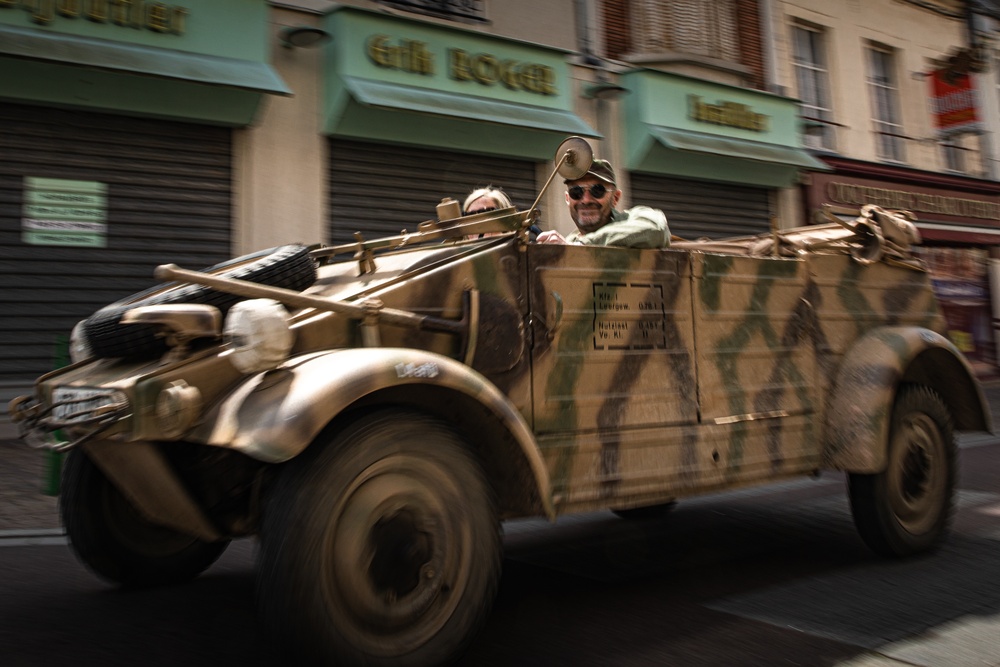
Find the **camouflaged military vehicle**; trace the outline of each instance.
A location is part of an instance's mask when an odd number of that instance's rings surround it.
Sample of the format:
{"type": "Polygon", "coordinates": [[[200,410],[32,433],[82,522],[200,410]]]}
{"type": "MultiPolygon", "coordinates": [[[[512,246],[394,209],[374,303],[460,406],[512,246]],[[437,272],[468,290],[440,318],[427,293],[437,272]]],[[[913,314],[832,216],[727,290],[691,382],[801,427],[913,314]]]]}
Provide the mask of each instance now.
{"type": "MultiPolygon", "coordinates": [[[[100,577],[129,586],[184,581],[206,569],[235,537],[259,536],[259,613],[276,638],[305,660],[343,664],[435,666],[461,653],[488,614],[500,575],[502,520],[609,509],[626,518],[655,516],[686,496],[809,475],[824,469],[847,471],[853,517],[864,541],[881,554],[900,556],[931,549],[944,537],[952,511],[956,464],[955,431],[991,428],[982,393],[964,358],[946,338],[927,272],[910,250],[919,237],[907,216],[867,206],[858,219],[722,241],[676,241],[666,250],[531,244],[535,207],[421,223],[411,234],[335,247],[286,246],[197,272],[162,265],[155,274],[164,284],[102,309],[76,327],[73,365],[39,378],[35,394],[12,401],[11,412],[29,440],[68,452],[60,509],[73,550],[100,577]]],[[[586,142],[571,138],[558,149],[557,174],[572,179],[585,172],[593,156],[586,142]]]]}

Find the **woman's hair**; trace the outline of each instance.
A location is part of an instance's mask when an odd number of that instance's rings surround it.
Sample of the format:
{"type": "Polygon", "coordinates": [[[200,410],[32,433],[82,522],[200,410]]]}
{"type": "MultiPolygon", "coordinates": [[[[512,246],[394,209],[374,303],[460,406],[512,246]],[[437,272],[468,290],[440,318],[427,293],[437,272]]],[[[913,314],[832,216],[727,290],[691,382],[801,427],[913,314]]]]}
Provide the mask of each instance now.
{"type": "Polygon", "coordinates": [[[470,205],[481,198],[486,197],[490,198],[494,203],[497,208],[508,208],[513,206],[511,199],[503,190],[492,186],[479,188],[471,192],[466,198],[462,207],[463,215],[467,211],[470,205]]]}

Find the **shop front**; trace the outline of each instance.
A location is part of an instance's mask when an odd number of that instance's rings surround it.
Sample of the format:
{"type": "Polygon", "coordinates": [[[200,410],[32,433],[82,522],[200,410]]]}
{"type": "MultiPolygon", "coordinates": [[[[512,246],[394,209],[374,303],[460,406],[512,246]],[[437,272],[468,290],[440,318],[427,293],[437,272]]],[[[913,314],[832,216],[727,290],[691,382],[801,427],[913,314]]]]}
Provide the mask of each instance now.
{"type": "Polygon", "coordinates": [[[712,238],[768,232],[773,218],[786,222],[782,226],[797,225],[797,212],[779,211],[778,190],[796,185],[803,170],[826,171],[827,167],[802,148],[797,100],[766,93],[652,70],[640,70],[621,76],[622,85],[632,93],[624,98],[626,125],[626,166],[630,172],[632,201],[660,208],[666,212],[673,234],[689,239],[705,237],[712,238]]]}
{"type": "Polygon", "coordinates": [[[923,240],[917,251],[928,265],[936,294],[944,312],[950,339],[964,353],[980,376],[994,376],[997,372],[997,335],[992,314],[1000,311],[1000,291],[990,285],[997,285],[1000,265],[1000,183],[838,158],[825,158],[835,172],[815,175],[804,189],[809,220],[822,223],[821,205],[828,204],[833,212],[845,218],[852,217],[866,204],[912,211],[923,240]]]}
{"type": "Polygon", "coordinates": [[[332,242],[351,241],[356,231],[367,237],[397,233],[435,215],[435,205],[447,196],[460,201],[474,188],[491,185],[503,188],[520,208],[530,207],[539,189],[539,165],[550,161],[558,144],[569,135],[594,137],[598,134],[572,111],[572,85],[565,51],[476,32],[342,6],[328,13],[325,28],[334,37],[328,49],[324,81],[323,130],[329,141],[329,237],[332,242]]]}
{"type": "Polygon", "coordinates": [[[3,288],[0,292],[3,339],[0,348],[0,399],[26,385],[60,361],[60,344],[76,323],[101,306],[153,285],[152,268],[168,261],[199,268],[231,257],[234,129],[250,125],[267,95],[290,93],[267,63],[268,6],[264,0],[217,0],[185,6],[162,3],[52,0],[30,2],[0,0],[0,252],[3,256],[3,288]]]}

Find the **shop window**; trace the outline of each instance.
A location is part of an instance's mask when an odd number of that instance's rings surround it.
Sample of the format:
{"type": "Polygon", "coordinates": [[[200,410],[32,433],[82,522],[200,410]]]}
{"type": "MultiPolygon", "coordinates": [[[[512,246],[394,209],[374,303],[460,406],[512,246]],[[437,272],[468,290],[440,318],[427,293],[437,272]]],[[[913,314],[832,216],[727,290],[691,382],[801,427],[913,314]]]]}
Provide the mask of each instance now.
{"type": "Polygon", "coordinates": [[[801,24],[793,26],[793,63],[797,88],[797,96],[801,102],[802,114],[809,128],[805,138],[806,145],[813,148],[835,150],[835,142],[833,118],[830,100],[829,77],[826,55],[826,34],[821,28],[801,24]]]}
{"type": "Polygon", "coordinates": [[[897,78],[895,74],[895,54],[893,49],[871,43],[868,47],[868,84],[870,95],[873,126],[877,157],[882,160],[897,162],[903,162],[905,157],[903,140],[906,138],[902,130],[897,78]]]}
{"type": "Polygon", "coordinates": [[[640,54],[653,54],[675,52],[722,59],[733,62],[739,61],[739,47],[735,0],[640,0],[634,5],[635,47],[640,54]]]}
{"type": "Polygon", "coordinates": [[[989,273],[988,251],[982,248],[920,246],[914,250],[927,266],[945,320],[948,337],[965,355],[979,373],[993,372],[997,361],[993,329],[993,313],[989,273]]]}

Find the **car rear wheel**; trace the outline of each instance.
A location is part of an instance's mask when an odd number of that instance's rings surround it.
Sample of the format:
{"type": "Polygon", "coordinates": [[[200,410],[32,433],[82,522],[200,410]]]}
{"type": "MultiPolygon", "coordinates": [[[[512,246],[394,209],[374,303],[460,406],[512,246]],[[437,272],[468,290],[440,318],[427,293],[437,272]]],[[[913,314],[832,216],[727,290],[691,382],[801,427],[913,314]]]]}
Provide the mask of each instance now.
{"type": "Polygon", "coordinates": [[[69,453],[63,473],[60,511],[70,544],[78,558],[101,578],[127,586],[142,587],[178,583],[193,579],[215,562],[225,550],[230,541],[206,542],[194,537],[148,521],[89,458],[84,451],[77,449],[69,453]]]}
{"type": "Polygon", "coordinates": [[[455,432],[442,423],[419,414],[400,410],[381,410],[355,421],[326,442],[316,442],[283,470],[266,505],[262,530],[258,587],[260,615],[278,640],[303,660],[320,664],[373,665],[436,665],[450,662],[468,646],[489,614],[497,588],[501,566],[501,533],[494,496],[476,459],[455,432]]]}
{"type": "Polygon", "coordinates": [[[887,556],[904,556],[933,549],[944,538],[953,512],[953,498],[956,479],[956,448],[950,412],[938,394],[925,386],[905,385],[900,389],[893,408],[889,436],[886,469],[878,474],[849,474],[849,492],[855,525],[866,544],[877,553],[887,556]]]}

